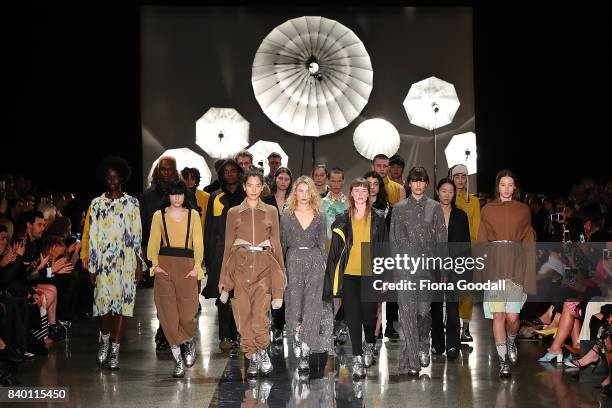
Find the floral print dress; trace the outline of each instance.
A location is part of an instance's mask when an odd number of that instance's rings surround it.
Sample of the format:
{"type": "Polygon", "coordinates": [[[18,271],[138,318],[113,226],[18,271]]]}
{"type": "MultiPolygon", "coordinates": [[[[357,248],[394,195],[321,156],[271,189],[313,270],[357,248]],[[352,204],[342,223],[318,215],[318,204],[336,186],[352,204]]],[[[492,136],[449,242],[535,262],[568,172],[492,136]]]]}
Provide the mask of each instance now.
{"type": "Polygon", "coordinates": [[[110,313],[132,317],[133,313],[136,290],[135,273],[137,265],[137,255],[141,253],[142,231],[138,199],[125,194],[117,199],[110,199],[103,195],[94,199],[91,203],[89,225],[89,256],[88,260],[89,272],[97,274],[94,295],[94,303],[93,312],[94,316],[101,316],[110,313]]]}

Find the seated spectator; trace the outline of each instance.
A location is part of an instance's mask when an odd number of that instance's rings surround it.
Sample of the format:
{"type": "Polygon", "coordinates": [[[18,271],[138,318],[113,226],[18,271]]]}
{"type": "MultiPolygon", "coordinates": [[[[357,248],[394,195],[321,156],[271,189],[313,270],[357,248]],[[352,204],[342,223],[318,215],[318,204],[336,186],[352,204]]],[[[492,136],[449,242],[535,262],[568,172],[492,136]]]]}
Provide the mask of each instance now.
{"type": "Polygon", "coordinates": [[[39,211],[43,214],[44,226],[44,231],[48,231],[54,223],[57,216],[57,210],[54,205],[45,203],[41,203],[38,207],[38,211],[39,211]]]}
{"type": "Polygon", "coordinates": [[[608,365],[608,375],[598,387],[609,393],[612,367],[612,345],[610,337],[612,333],[612,304],[609,303],[602,306],[600,313],[594,314],[591,319],[591,340],[594,344],[591,348],[585,355],[578,359],[570,360],[564,363],[566,367],[583,369],[592,365],[596,366],[601,360],[600,354],[604,353],[606,361],[608,365]]]}

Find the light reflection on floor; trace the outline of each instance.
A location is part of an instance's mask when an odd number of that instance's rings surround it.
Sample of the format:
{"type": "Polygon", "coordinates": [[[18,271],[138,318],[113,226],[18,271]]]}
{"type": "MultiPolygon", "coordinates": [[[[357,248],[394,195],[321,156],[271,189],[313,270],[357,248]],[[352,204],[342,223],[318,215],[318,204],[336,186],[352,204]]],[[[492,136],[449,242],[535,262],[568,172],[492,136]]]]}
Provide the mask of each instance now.
{"type": "MultiPolygon", "coordinates": [[[[198,321],[198,359],[183,379],[171,379],[173,362],[169,352],[155,353],[153,338],[158,327],[151,289],[138,289],[135,317],[128,321],[126,335],[121,347],[121,369],[116,372],[98,369],[95,364],[97,345],[97,321],[76,320],[73,324],[69,341],[50,346],[50,356],[25,363],[16,375],[24,386],[70,386],[70,407],[249,407],[412,407],[493,407],[497,408],[526,407],[595,407],[612,406],[600,393],[592,388],[593,383],[581,383],[560,366],[536,363],[545,348],[538,342],[523,342],[519,343],[520,361],[509,380],[501,380],[498,376],[498,364],[492,339],[490,323],[482,318],[482,310],[478,308],[474,311],[475,320],[470,327],[476,342],[463,345],[458,360],[447,362],[445,356],[433,356],[431,365],[422,371],[419,379],[397,375],[397,357],[400,352],[400,342],[385,339],[381,347],[377,364],[368,370],[368,378],[357,383],[352,380],[350,369],[350,347],[348,343],[338,349],[337,357],[311,356],[311,379],[301,379],[296,373],[297,363],[286,337],[282,346],[270,348],[275,370],[271,376],[253,381],[244,380],[245,362],[238,358],[232,358],[218,350],[216,311],[213,301],[202,300],[203,309],[198,321]]],[[[48,406],[42,404],[2,404],[6,406],[48,406]]]]}

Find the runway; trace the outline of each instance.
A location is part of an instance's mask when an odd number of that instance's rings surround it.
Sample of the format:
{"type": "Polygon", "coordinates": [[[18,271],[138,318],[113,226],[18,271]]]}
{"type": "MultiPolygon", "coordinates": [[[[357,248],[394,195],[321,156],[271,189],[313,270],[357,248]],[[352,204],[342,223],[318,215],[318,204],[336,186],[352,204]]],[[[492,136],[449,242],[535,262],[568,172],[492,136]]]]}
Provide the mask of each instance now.
{"type": "MultiPolygon", "coordinates": [[[[540,342],[522,341],[518,343],[520,359],[510,379],[499,379],[497,357],[492,339],[491,322],[485,321],[480,306],[475,308],[471,331],[475,342],[462,345],[460,358],[448,363],[445,356],[432,356],[432,365],[422,370],[419,379],[398,375],[397,356],[400,349],[400,342],[384,339],[376,365],[369,369],[367,378],[358,384],[353,382],[350,371],[350,347],[348,343],[339,348],[337,356],[312,356],[311,361],[311,380],[302,382],[295,374],[297,363],[287,344],[270,349],[275,369],[271,377],[250,383],[243,379],[244,362],[218,350],[216,311],[213,301],[201,299],[202,307],[197,334],[198,357],[194,367],[187,369],[184,379],[172,379],[173,362],[169,351],[155,352],[154,336],[158,327],[152,289],[138,288],[135,315],[128,323],[120,355],[121,369],[114,372],[98,368],[95,362],[98,337],[97,320],[74,320],[68,340],[49,346],[49,357],[38,357],[23,364],[15,376],[24,386],[49,387],[69,387],[69,403],[51,405],[74,407],[239,407],[243,406],[296,407],[493,407],[498,408],[523,407],[597,407],[612,406],[611,402],[592,387],[596,383],[582,382],[558,365],[536,362],[546,349],[540,342]]],[[[48,407],[47,403],[7,403],[1,405],[20,407],[48,407]]]]}

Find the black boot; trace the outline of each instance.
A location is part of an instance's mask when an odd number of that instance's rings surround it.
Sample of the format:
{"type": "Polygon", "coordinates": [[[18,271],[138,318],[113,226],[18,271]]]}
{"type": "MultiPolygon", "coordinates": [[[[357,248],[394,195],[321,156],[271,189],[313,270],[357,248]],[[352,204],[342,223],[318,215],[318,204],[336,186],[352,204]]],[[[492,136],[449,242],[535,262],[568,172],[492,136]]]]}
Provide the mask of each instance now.
{"type": "Polygon", "coordinates": [[[388,322],[385,331],[385,337],[387,337],[391,339],[399,339],[399,333],[394,329],[393,324],[392,322],[388,322]]]}
{"type": "Polygon", "coordinates": [[[161,350],[165,350],[169,348],[169,344],[168,343],[161,327],[162,326],[160,326],[155,336],[156,350],[161,351],[161,350]]]}

